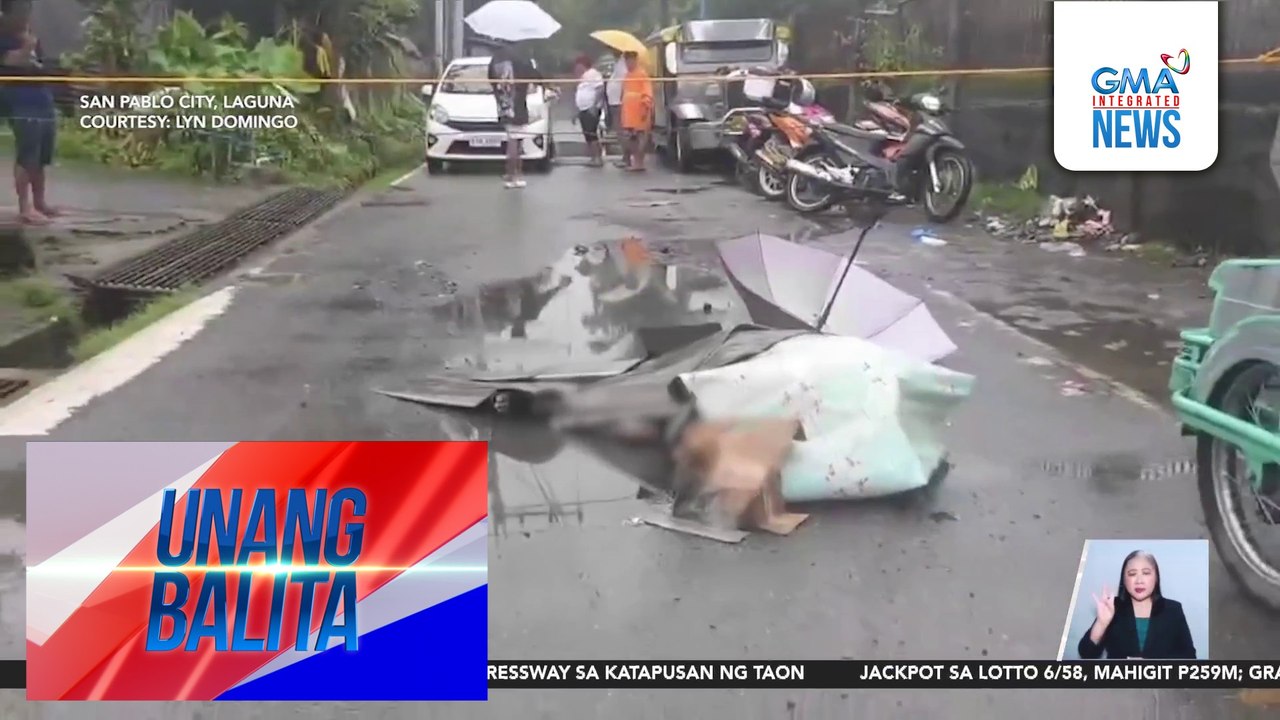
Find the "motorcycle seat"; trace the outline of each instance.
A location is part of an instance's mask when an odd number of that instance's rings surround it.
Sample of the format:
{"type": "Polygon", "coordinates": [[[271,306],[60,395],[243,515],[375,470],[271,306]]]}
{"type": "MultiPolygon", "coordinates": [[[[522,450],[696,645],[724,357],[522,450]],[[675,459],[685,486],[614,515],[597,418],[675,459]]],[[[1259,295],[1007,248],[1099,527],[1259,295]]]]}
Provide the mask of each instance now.
{"type": "Polygon", "coordinates": [[[835,122],[825,123],[823,127],[837,134],[853,137],[862,138],[883,138],[887,133],[881,128],[874,125],[868,125],[863,127],[847,125],[847,124],[835,122]]]}

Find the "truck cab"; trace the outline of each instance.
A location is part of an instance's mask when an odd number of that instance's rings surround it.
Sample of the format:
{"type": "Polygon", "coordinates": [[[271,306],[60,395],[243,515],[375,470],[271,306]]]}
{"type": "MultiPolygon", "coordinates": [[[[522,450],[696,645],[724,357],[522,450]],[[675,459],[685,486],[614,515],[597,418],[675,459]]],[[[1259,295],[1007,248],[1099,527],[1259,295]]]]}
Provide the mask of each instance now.
{"type": "Polygon", "coordinates": [[[697,20],[666,28],[651,35],[645,42],[659,77],[676,79],[659,82],[655,88],[654,119],[654,143],[680,171],[690,171],[697,160],[721,149],[721,133],[726,115],[730,110],[752,105],[742,90],[742,75],[728,76],[731,71],[746,69],[780,70],[786,66],[790,49],[791,29],[770,19],[733,19],[729,20],[697,20]]]}

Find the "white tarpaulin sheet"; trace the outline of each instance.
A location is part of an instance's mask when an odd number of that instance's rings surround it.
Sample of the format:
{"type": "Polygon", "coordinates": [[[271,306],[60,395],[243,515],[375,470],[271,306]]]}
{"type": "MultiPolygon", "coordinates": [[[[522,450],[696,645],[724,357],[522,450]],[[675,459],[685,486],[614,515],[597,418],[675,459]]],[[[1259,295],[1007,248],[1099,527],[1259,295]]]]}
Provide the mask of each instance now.
{"type": "Polygon", "coordinates": [[[784,499],[795,502],[878,497],[922,488],[946,455],[941,437],[952,412],[971,393],[973,377],[923,362],[859,338],[816,334],[787,339],[752,359],[718,368],[680,375],[680,380],[694,395],[701,416],[709,420],[793,417],[801,421],[806,439],[797,442],[782,471],[784,499]]]}

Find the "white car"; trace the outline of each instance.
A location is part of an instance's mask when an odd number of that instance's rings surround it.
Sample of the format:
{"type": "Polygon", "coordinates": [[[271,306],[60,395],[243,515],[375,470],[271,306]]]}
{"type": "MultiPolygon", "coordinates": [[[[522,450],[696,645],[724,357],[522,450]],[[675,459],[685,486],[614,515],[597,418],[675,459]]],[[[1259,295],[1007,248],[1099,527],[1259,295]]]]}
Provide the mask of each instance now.
{"type": "MultiPolygon", "coordinates": [[[[506,131],[498,121],[497,106],[488,77],[489,57],[469,57],[455,60],[449,64],[438,84],[424,84],[421,91],[427,107],[426,134],[426,161],[429,172],[440,172],[446,163],[482,161],[502,161],[505,157],[506,131]]],[[[549,171],[555,153],[551,123],[551,104],[558,95],[541,85],[532,85],[527,96],[530,123],[519,131],[523,159],[539,171],[549,171]]]]}

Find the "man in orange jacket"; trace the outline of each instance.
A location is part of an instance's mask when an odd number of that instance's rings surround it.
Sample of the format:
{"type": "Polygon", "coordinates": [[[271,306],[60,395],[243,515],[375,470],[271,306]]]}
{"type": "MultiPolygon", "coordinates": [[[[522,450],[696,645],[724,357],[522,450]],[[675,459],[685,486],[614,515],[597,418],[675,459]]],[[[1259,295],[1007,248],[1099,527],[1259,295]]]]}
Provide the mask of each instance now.
{"type": "Polygon", "coordinates": [[[623,84],[623,93],[621,109],[621,126],[626,136],[624,141],[630,149],[631,165],[626,169],[637,172],[645,170],[645,159],[652,123],[654,96],[652,82],[637,53],[629,52],[624,54],[627,71],[623,84]]]}

